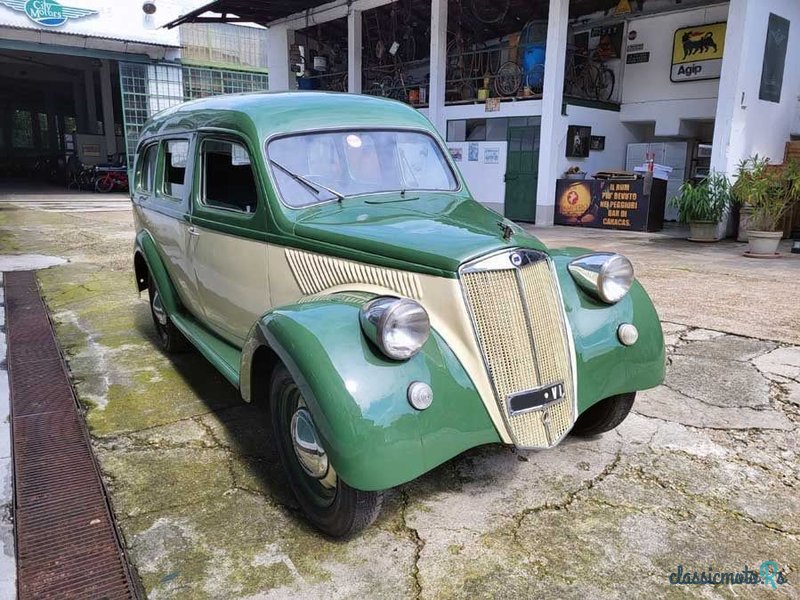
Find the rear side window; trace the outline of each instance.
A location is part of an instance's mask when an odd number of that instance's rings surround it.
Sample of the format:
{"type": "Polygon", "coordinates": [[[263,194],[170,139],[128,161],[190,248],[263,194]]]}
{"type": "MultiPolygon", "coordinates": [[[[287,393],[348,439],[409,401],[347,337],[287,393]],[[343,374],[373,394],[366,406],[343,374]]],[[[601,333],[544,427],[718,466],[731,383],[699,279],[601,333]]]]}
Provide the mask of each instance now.
{"type": "Polygon", "coordinates": [[[154,188],[157,162],[158,148],[158,144],[151,144],[144,149],[140,157],[139,175],[138,190],[145,192],[153,192],[154,188]]]}
{"type": "Polygon", "coordinates": [[[168,140],[164,142],[164,174],[163,191],[165,195],[177,199],[181,199],[184,195],[186,171],[186,167],[189,145],[187,140],[168,140]]]}
{"type": "Polygon", "coordinates": [[[202,202],[210,207],[251,213],[255,212],[258,196],[249,154],[243,145],[232,141],[207,139],[203,141],[201,153],[203,174],[202,202]]]}

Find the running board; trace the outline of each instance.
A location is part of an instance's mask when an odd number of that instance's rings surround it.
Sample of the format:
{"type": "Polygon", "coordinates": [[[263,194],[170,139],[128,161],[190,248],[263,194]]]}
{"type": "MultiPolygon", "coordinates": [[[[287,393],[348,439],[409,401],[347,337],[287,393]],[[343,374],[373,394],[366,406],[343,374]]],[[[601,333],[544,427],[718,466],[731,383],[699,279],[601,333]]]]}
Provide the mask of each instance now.
{"type": "Polygon", "coordinates": [[[173,323],[207,360],[212,363],[233,386],[239,389],[239,371],[241,352],[237,349],[211,332],[189,315],[182,313],[169,316],[173,323]]]}

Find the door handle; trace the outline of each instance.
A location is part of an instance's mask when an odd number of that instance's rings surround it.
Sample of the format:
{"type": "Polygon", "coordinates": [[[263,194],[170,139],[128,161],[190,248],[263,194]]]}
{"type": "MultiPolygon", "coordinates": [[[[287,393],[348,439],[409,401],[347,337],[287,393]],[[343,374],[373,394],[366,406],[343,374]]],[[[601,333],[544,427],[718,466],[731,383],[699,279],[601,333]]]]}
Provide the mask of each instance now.
{"type": "Polygon", "coordinates": [[[190,226],[188,229],[188,233],[193,236],[198,236],[201,234],[200,233],[195,226],[190,226]]]}

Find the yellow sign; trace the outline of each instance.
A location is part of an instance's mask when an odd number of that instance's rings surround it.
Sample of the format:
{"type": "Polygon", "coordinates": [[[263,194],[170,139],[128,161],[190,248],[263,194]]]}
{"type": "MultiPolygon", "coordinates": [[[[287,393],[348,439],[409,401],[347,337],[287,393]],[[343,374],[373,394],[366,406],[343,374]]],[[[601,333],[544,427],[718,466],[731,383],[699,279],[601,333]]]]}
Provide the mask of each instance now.
{"type": "Polygon", "coordinates": [[[671,81],[676,82],[720,78],[726,28],[726,22],[680,28],[674,34],[671,81]]]}

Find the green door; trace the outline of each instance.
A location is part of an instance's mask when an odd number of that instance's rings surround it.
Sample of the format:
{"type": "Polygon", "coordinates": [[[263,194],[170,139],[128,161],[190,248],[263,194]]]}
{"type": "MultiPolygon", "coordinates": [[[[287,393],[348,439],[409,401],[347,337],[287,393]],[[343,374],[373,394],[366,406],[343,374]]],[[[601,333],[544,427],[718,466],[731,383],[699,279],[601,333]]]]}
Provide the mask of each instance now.
{"type": "Polygon", "coordinates": [[[508,142],[507,165],[505,177],[506,188],[505,195],[505,216],[512,220],[530,222],[535,222],[539,151],[540,125],[529,125],[527,126],[508,126],[508,142]]]}

